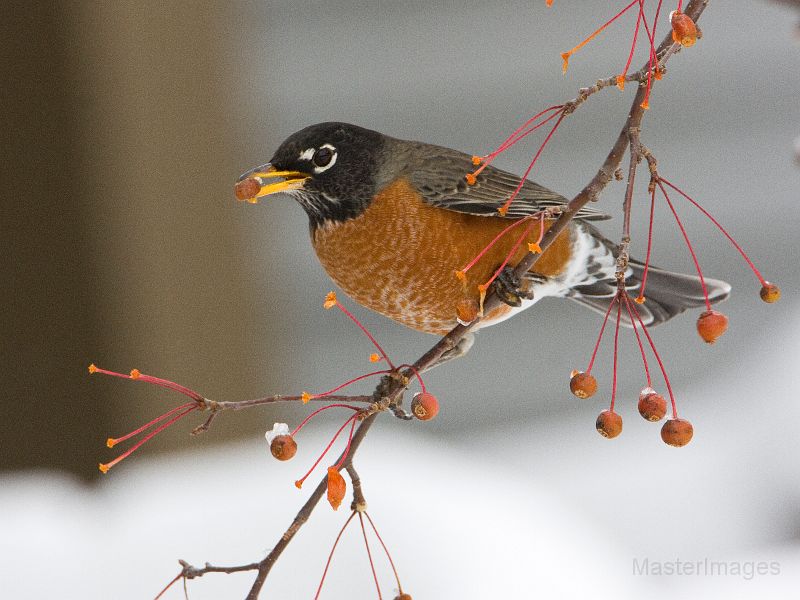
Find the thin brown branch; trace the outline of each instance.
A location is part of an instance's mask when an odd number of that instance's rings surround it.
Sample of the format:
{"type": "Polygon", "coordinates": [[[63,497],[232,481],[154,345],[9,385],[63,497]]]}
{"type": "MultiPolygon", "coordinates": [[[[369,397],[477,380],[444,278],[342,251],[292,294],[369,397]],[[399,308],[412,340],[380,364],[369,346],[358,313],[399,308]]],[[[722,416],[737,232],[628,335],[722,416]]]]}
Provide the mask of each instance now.
{"type": "Polygon", "coordinates": [[[344,467],[347,471],[353,486],[353,498],[351,506],[351,510],[362,512],[366,510],[367,504],[364,496],[360,477],[352,463],[351,457],[348,457],[345,463],[344,467]]]}
{"type": "MultiPolygon", "coordinates": [[[[565,206],[540,243],[542,251],[546,250],[564,230],[580,209],[590,202],[596,200],[618,171],[627,149],[634,143],[639,147],[638,134],[645,111],[641,106],[647,91],[642,84],[650,68],[649,64],[625,79],[639,84],[630,112],[620,133],[599,170],[584,188],[565,206]],[[636,137],[635,141],[631,139],[632,134],[636,137]]],[[[412,368],[404,372],[405,378],[384,379],[371,397],[343,397],[347,402],[361,401],[390,408],[395,407],[405,388],[405,381],[413,375],[413,369],[421,372],[435,365],[445,352],[454,348],[458,343],[481,319],[477,319],[468,325],[457,325],[414,363],[412,368]]],[[[273,565],[311,514],[326,490],[327,480],[323,478],[269,554],[257,564],[258,574],[247,596],[247,600],[256,600],[273,565]]],[[[362,421],[353,437],[349,452],[343,467],[348,470],[361,497],[360,479],[352,466],[352,458],[378,414],[374,411],[362,421]]],[[[591,88],[583,88],[575,99],[565,104],[565,114],[570,114],[592,94],[615,83],[616,77],[599,81],[591,88]]],[[[251,406],[283,401],[297,401],[299,396],[273,396],[268,398],[232,403],[217,403],[225,406],[224,410],[237,410],[251,406]]],[[[670,32],[656,50],[659,68],[680,49],[680,45],[674,44],[670,32]]],[[[683,11],[697,23],[709,0],[690,0],[683,11]]],[[[530,270],[542,254],[528,253],[514,269],[518,276],[530,270]]],[[[500,305],[500,301],[493,292],[486,299],[484,306],[487,314],[500,305]]],[[[652,171],[654,164],[651,154],[642,145],[640,154],[647,159],[652,171]]],[[[633,152],[632,168],[635,172],[636,156],[640,151],[633,152]]],[[[253,570],[254,565],[246,565],[237,570],[253,570]]],[[[629,187],[633,185],[629,169],[629,187]]],[[[198,569],[196,577],[204,574],[198,569]]],[[[333,396],[323,400],[334,400],[333,396]]]]}
{"type": "Polygon", "coordinates": [[[207,399],[198,402],[202,411],[211,411],[205,422],[193,429],[189,434],[196,435],[204,433],[209,430],[212,423],[218,414],[225,411],[236,411],[254,407],[283,402],[332,402],[355,403],[364,403],[374,405],[365,410],[376,412],[387,409],[383,407],[375,407],[375,402],[373,396],[356,395],[352,396],[342,395],[334,395],[305,398],[301,396],[275,395],[261,398],[238,401],[215,401],[207,399]]]}
{"type": "Polygon", "coordinates": [[[222,573],[229,574],[254,570],[258,569],[259,563],[254,563],[227,567],[223,566],[214,566],[208,563],[202,568],[195,567],[183,560],[178,560],[182,567],[181,571],[168,583],[153,600],[159,600],[168,589],[176,582],[180,579],[183,579],[185,592],[186,580],[201,577],[208,573],[222,573]]]}
{"type": "MultiPolygon", "coordinates": [[[[269,554],[259,563],[257,576],[247,596],[247,600],[256,600],[272,567],[285,549],[302,526],[308,519],[325,492],[327,487],[327,478],[324,477],[295,517],[293,521],[269,554]]],[[[352,461],[353,456],[364,439],[369,429],[377,416],[377,412],[365,418],[358,427],[353,437],[346,461],[352,461]]],[[[338,460],[333,464],[338,464],[344,456],[340,455],[338,460]]]]}

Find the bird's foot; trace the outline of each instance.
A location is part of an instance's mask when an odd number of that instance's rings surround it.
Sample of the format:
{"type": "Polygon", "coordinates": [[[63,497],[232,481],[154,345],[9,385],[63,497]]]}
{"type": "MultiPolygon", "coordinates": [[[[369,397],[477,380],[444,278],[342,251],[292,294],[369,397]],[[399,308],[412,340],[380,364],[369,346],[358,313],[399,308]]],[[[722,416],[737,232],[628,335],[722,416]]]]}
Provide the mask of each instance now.
{"type": "Polygon", "coordinates": [[[502,302],[512,307],[520,307],[523,299],[530,300],[534,298],[533,292],[529,289],[530,281],[522,281],[516,276],[512,267],[506,266],[497,277],[492,284],[492,288],[502,302]]]}

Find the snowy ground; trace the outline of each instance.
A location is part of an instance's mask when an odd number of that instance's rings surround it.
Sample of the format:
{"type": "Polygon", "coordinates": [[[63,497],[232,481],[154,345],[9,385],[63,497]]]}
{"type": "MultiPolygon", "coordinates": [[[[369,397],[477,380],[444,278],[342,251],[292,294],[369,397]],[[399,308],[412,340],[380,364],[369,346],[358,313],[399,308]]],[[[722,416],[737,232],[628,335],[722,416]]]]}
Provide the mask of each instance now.
{"type": "MultiPolygon", "coordinates": [[[[589,406],[581,421],[540,421],[509,432],[483,431],[478,423],[473,437],[439,439],[385,418],[377,423],[357,458],[371,513],[395,557],[406,589],[417,599],[440,598],[789,598],[800,588],[797,497],[800,493],[800,443],[793,433],[800,411],[786,375],[798,356],[800,318],[773,345],[784,351],[757,371],[723,367],[719,379],[727,383],[694,390],[698,398],[714,394],[717,404],[697,402],[693,414],[697,438],[682,451],[662,445],[656,429],[624,408],[626,432],[615,441],[603,440],[592,431],[595,409],[589,406]],[[646,559],[667,569],[676,562],[716,561],[745,574],[635,575],[633,565],[646,559]],[[745,576],[762,561],[780,573],[745,576]],[[725,405],[725,398],[748,397],[753,402],[725,405]]],[[[191,452],[155,460],[145,453],[116,468],[93,489],[51,473],[29,473],[0,479],[0,586],[3,598],[151,598],[177,571],[176,559],[219,564],[247,563],[262,556],[282,532],[308,491],[298,492],[291,483],[306,466],[334,423],[328,422],[301,438],[296,459],[283,465],[270,458],[263,439],[207,453],[191,452]]],[[[347,514],[321,505],[278,563],[265,588],[264,598],[313,598],[330,545],[347,514]]],[[[368,598],[376,597],[357,529],[352,528],[340,547],[322,598],[368,598]]],[[[243,598],[252,575],[212,575],[189,583],[190,598],[243,598]]],[[[393,588],[387,565],[380,557],[377,562],[387,598],[393,588]]],[[[177,588],[167,598],[183,597],[177,588]]]]}

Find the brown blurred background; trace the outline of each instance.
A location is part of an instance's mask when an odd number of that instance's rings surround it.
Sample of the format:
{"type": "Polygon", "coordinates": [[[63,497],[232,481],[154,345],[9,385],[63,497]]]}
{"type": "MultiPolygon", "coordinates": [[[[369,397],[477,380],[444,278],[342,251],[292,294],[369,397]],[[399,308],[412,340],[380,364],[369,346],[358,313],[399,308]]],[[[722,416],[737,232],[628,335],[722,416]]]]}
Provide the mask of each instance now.
{"type": "MultiPolygon", "coordinates": [[[[577,87],[614,70],[624,58],[619,32],[599,38],[562,78],[557,52],[597,25],[597,12],[584,7],[549,11],[526,0],[491,3],[337,2],[103,2],[3,3],[2,170],[2,274],[5,285],[0,368],[4,382],[0,426],[0,469],[55,467],[92,479],[98,461],[108,459],[104,438],[128,431],[175,404],[174,395],[135,383],[86,375],[89,362],[122,372],[135,368],[183,383],[214,399],[241,399],[271,393],[319,389],[363,368],[369,349],[350,326],[318,309],[330,284],[311,253],[303,212],[286,199],[250,207],[232,201],[232,183],[240,171],[265,161],[283,137],[305,125],[329,119],[348,120],[392,134],[485,152],[533,109],[573,96],[577,87]]],[[[689,60],[680,55],[670,66],[669,85],[657,86],[647,127],[648,144],[749,247],[768,273],[777,273],[788,298],[767,318],[752,294],[739,295],[727,306],[736,328],[707,361],[683,351],[690,318],[658,335],[684,385],[708,376],[711,364],[739,360],[742,349],[765,338],[795,306],[799,265],[788,257],[796,253],[798,173],[792,162],[792,141],[799,128],[797,49],[791,43],[792,14],[774,2],[714,3],[707,14],[711,25],[689,60]],[[768,237],[752,214],[753,203],[785,212],[768,237]],[[762,30],[757,51],[741,48],[762,30]]],[[[587,418],[583,408],[561,402],[564,373],[585,360],[587,341],[577,340],[557,354],[532,351],[530,339],[558,339],[568,318],[572,331],[595,335],[596,317],[556,301],[522,320],[485,332],[470,357],[430,377],[468,410],[451,412],[425,432],[473,431],[476,420],[504,428],[513,419],[587,418]],[[485,402],[499,388],[504,403],[485,402]]],[[[587,104],[540,163],[537,179],[569,196],[588,180],[615,134],[628,102],[606,96],[587,104]]],[[[188,441],[184,423],[152,443],[148,451],[178,446],[195,450],[233,435],[261,435],[274,416],[264,411],[220,419],[210,434],[188,441]]],[[[689,230],[701,238],[707,272],[752,292],[753,282],[721,240],[693,219],[689,230]]],[[[434,341],[362,311],[358,312],[390,348],[411,359],[434,341]]],[[[684,249],[667,235],[657,245],[659,264],[691,272],[684,249]]],[[[521,173],[529,159],[529,149],[505,158],[502,166],[521,173]]],[[[616,203],[622,188],[611,188],[605,200],[616,203]]],[[[292,420],[291,410],[281,410],[281,420],[292,420]]]]}
{"type": "MultiPolygon", "coordinates": [[[[230,194],[233,175],[249,163],[242,150],[259,146],[257,132],[270,128],[266,118],[245,122],[234,114],[236,99],[249,93],[237,72],[241,58],[230,54],[230,41],[237,33],[220,27],[229,10],[226,3],[91,3],[55,2],[2,7],[5,76],[3,87],[3,277],[6,289],[2,319],[4,385],[0,431],[0,469],[46,466],[67,469],[86,477],[94,476],[105,438],[131,429],[174,403],[169,394],[114,380],[89,380],[86,368],[91,361],[123,373],[134,367],[180,381],[212,397],[245,398],[276,386],[267,353],[256,351],[254,331],[263,331],[263,314],[248,274],[253,265],[238,230],[243,216],[230,194]]],[[[254,422],[243,418],[235,429],[253,431],[254,422]]],[[[224,438],[225,422],[213,438],[224,438]]],[[[278,231],[266,222],[267,237],[278,231]]],[[[259,264],[258,270],[269,273],[269,264],[259,264]]]]}

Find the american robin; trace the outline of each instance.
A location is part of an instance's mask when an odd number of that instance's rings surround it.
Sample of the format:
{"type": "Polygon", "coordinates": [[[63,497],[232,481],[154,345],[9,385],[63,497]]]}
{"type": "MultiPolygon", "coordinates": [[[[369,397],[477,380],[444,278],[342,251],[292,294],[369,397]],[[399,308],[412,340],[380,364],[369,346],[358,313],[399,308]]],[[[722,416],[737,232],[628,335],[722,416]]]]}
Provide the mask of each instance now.
{"type": "MultiPolygon", "coordinates": [[[[309,217],[311,239],[318,258],[331,278],[352,298],[363,305],[416,330],[442,335],[456,325],[459,302],[479,302],[478,286],[488,281],[511,252],[511,259],[494,286],[506,304],[485,316],[476,329],[503,321],[548,296],[565,297],[605,314],[616,291],[616,245],[604,237],[590,222],[611,218],[595,209],[585,207],[546,250],[523,281],[514,281],[510,269],[529,251],[525,244],[512,251],[521,234],[511,232],[500,239],[460,280],[455,274],[473,259],[513,221],[568,202],[563,197],[527,179],[504,216],[497,212],[519,184],[520,178],[490,165],[480,172],[472,186],[464,178],[474,167],[471,156],[445,147],[397,139],[350,124],[331,122],[310,126],[295,133],[280,145],[269,163],[243,174],[237,185],[237,197],[249,200],[283,191],[297,200],[309,217]]],[[[658,325],[688,308],[704,305],[699,278],[650,267],[644,304],[638,307],[645,325],[658,325]]],[[[731,287],[724,282],[705,278],[712,303],[727,298],[731,287]]],[[[643,263],[630,261],[626,284],[633,289],[640,287],[643,263]]],[[[455,353],[466,353],[473,340],[468,336],[455,353]]],[[[536,242],[540,227],[533,227],[528,241],[536,242]]]]}

